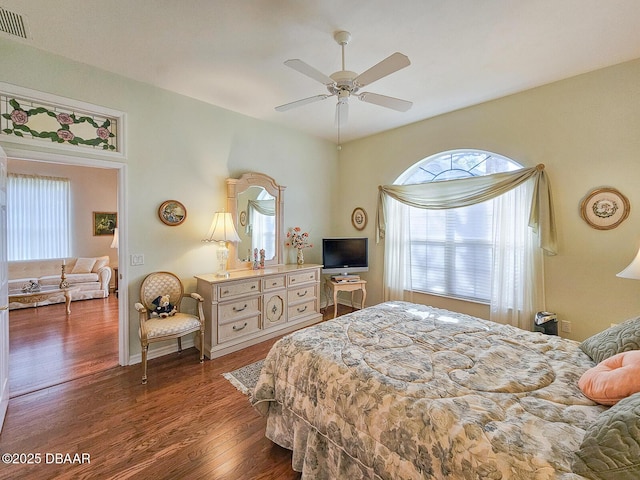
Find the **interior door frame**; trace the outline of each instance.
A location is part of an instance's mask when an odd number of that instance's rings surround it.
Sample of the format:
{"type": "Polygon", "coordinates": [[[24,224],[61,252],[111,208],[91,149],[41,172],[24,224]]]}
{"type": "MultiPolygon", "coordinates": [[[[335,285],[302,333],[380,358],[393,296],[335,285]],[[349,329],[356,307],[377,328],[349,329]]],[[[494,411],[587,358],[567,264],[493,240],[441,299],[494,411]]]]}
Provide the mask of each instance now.
{"type": "Polygon", "coordinates": [[[6,228],[6,197],[7,156],[0,145],[0,226],[2,229],[0,241],[0,430],[2,429],[9,402],[9,323],[8,300],[8,273],[7,250],[6,245],[7,241],[6,228]]]}
{"type": "Polygon", "coordinates": [[[8,158],[27,161],[36,161],[61,164],[112,169],[117,169],[117,204],[119,235],[118,264],[119,284],[126,286],[118,290],[118,310],[119,324],[118,328],[119,358],[119,365],[124,366],[129,365],[129,313],[127,308],[128,302],[128,290],[127,285],[128,271],[126,259],[128,258],[127,231],[127,218],[128,214],[126,197],[127,187],[127,164],[119,161],[98,159],[94,158],[65,155],[54,153],[24,149],[17,149],[0,141],[0,145],[4,150],[8,158]]]}

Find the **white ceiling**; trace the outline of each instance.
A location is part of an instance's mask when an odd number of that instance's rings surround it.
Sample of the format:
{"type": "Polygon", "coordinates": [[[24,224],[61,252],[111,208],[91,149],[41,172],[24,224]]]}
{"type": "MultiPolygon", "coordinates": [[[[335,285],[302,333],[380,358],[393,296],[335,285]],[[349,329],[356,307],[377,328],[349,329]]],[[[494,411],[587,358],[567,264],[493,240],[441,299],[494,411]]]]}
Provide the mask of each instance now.
{"type": "Polygon", "coordinates": [[[334,122],[335,97],[285,112],[275,112],[275,106],[326,92],[323,85],[282,64],[286,59],[299,58],[328,75],[341,69],[341,47],[332,39],[335,31],[348,30],[353,38],[346,48],[346,69],[360,73],[398,50],[409,57],[411,65],[366,87],[368,91],[413,101],[413,107],[405,114],[351,98],[348,125],[341,130],[342,141],[352,140],[568,77],[640,57],[640,0],[188,0],[0,0],[0,6],[26,17],[31,38],[23,43],[262,120],[271,121],[336,141],[334,122]]]}

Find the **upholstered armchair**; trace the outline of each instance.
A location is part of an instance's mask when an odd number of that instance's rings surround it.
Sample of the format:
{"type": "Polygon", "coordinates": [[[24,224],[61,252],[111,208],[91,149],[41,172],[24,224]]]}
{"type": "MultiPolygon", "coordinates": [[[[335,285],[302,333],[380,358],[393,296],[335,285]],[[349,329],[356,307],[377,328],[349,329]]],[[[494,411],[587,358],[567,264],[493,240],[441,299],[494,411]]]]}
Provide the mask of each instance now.
{"type": "Polygon", "coordinates": [[[143,370],[142,383],[147,384],[147,356],[149,343],[163,341],[177,337],[179,354],[182,350],[181,337],[194,332],[199,332],[200,350],[200,363],[204,361],[204,324],[203,297],[196,293],[185,294],[182,283],[177,276],[169,272],[154,272],[146,276],[140,287],[140,302],[136,303],[135,307],[139,314],[139,321],[140,325],[139,332],[142,350],[142,358],[143,370]],[[158,305],[153,303],[157,298],[165,295],[169,296],[169,302],[176,308],[175,312],[166,317],[158,316],[158,305]],[[180,311],[183,299],[193,299],[197,304],[197,316],[180,311]]]}

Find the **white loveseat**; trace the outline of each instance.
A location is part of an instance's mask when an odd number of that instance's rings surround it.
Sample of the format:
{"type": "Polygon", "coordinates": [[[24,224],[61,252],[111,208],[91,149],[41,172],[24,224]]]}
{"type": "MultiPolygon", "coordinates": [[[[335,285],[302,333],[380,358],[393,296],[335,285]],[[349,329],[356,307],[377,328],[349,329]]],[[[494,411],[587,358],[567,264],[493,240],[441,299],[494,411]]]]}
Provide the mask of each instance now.
{"type": "MultiPolygon", "coordinates": [[[[109,256],[101,257],[84,257],[64,259],[65,263],[65,276],[70,287],[76,287],[71,295],[71,301],[98,298],[105,298],[109,296],[109,287],[112,271],[109,265],[109,256]]],[[[63,259],[20,261],[12,261],[8,263],[9,283],[9,294],[21,292],[24,284],[34,280],[43,287],[50,287],[59,286],[61,279],[61,267],[63,259]]],[[[65,296],[61,293],[37,304],[41,305],[65,302],[65,296]]],[[[10,302],[9,309],[26,308],[34,305],[10,302]]]]}

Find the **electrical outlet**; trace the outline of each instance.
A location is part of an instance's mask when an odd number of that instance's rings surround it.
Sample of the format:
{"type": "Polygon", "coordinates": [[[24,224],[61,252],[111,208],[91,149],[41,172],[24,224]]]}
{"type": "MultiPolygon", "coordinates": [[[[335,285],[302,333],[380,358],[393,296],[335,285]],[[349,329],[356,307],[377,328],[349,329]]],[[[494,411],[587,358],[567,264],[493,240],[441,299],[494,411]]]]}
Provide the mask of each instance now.
{"type": "Polygon", "coordinates": [[[134,266],[144,265],[144,254],[132,254],[130,257],[130,263],[133,267],[134,266]]]}
{"type": "Polygon", "coordinates": [[[562,320],[564,321],[561,321],[561,331],[565,333],[571,333],[571,322],[566,320],[562,320]]]}

